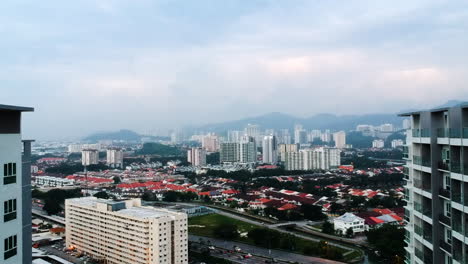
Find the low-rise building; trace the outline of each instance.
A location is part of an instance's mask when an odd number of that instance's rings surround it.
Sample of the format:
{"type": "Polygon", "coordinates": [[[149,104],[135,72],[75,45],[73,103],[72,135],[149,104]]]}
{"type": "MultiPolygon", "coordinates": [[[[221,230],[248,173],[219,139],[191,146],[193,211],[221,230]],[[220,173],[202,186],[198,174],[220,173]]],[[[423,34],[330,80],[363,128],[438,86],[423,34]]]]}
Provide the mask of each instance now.
{"type": "Polygon", "coordinates": [[[66,220],[66,244],[75,248],[97,259],[109,264],[168,264],[179,263],[184,264],[188,263],[188,237],[187,214],[166,209],[141,206],[141,199],[136,199],[121,201],[115,201],[99,199],[92,197],[68,199],[65,202],[66,220]]]}
{"type": "Polygon", "coordinates": [[[35,179],[35,184],[39,186],[50,187],[56,187],[73,186],[75,181],[71,179],[63,178],[48,176],[36,176],[35,179]]]}
{"type": "Polygon", "coordinates": [[[350,227],[353,231],[353,233],[360,233],[365,231],[365,223],[364,219],[357,216],[351,213],[346,213],[341,216],[334,219],[333,221],[335,230],[342,233],[342,234],[346,234],[346,232],[350,227]]]}

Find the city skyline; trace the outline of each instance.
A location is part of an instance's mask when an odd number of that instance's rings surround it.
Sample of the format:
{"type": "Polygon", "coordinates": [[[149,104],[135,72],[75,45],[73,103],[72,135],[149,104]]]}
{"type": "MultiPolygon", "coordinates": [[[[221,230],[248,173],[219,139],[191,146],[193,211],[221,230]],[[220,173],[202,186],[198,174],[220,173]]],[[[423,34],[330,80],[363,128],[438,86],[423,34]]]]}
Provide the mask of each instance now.
{"type": "Polygon", "coordinates": [[[140,131],[149,129],[148,124],[165,129],[180,126],[231,120],[277,111],[303,116],[326,112],[340,114],[393,113],[410,108],[426,108],[452,99],[467,100],[464,86],[467,76],[465,47],[467,41],[465,25],[468,19],[467,3],[462,1],[441,2],[437,1],[395,1],[380,4],[370,1],[348,2],[297,2],[293,5],[276,1],[222,2],[213,1],[181,2],[127,1],[88,1],[69,3],[51,0],[45,3],[8,1],[2,4],[0,31],[8,41],[2,42],[0,46],[5,52],[0,64],[4,70],[0,76],[0,80],[6,92],[2,98],[6,104],[33,105],[37,110],[35,118],[25,116],[25,135],[39,139],[67,135],[76,137],[93,132],[130,128],[140,131]]]}

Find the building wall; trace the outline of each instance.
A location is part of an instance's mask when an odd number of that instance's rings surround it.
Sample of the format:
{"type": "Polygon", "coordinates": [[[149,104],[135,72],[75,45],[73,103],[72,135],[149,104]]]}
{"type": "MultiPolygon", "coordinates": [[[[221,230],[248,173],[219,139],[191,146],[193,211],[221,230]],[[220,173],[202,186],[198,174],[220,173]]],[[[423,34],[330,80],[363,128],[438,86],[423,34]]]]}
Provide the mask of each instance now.
{"type": "MultiPolygon", "coordinates": [[[[23,259],[23,236],[22,232],[23,228],[22,217],[23,213],[22,176],[22,167],[21,152],[22,146],[20,134],[0,134],[0,203],[2,219],[0,221],[0,263],[11,264],[22,263],[23,259]],[[4,261],[4,239],[13,235],[17,235],[17,255],[4,261]],[[17,213],[16,219],[5,223],[3,222],[4,202],[11,199],[16,199],[17,213]],[[16,183],[5,185],[3,181],[4,179],[4,163],[16,163],[16,183]]],[[[27,199],[31,196],[26,193],[23,198],[27,199]]]]}
{"type": "MultiPolygon", "coordinates": [[[[108,264],[168,264],[179,263],[184,264],[188,263],[188,248],[187,215],[183,213],[178,213],[163,209],[158,209],[161,213],[161,217],[150,217],[122,214],[117,209],[109,210],[109,205],[104,203],[98,203],[95,207],[83,205],[76,202],[69,198],[66,202],[66,246],[72,245],[96,258],[106,260],[108,264]]],[[[134,202],[131,200],[126,202],[127,209],[134,202]]],[[[138,209],[139,205],[134,205],[138,209]]]]}

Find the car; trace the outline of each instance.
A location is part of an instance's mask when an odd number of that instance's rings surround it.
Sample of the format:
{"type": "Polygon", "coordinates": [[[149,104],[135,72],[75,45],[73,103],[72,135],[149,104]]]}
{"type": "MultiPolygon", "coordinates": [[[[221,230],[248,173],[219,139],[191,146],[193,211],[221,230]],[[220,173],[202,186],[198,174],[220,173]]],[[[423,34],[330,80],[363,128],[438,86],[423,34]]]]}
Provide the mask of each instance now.
{"type": "Polygon", "coordinates": [[[210,250],[214,250],[216,248],[214,246],[210,246],[208,247],[210,250]]]}

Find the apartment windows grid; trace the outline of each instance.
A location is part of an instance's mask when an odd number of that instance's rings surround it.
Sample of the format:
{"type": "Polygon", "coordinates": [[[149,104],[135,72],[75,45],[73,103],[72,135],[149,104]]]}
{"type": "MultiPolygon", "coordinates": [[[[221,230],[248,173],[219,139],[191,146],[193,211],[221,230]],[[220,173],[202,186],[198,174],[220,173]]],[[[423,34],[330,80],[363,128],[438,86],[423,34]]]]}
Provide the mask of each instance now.
{"type": "Polygon", "coordinates": [[[17,218],[17,200],[15,199],[9,199],[11,200],[4,201],[4,222],[8,222],[17,218]]]}
{"type": "Polygon", "coordinates": [[[17,253],[17,235],[14,235],[4,239],[4,260],[6,260],[16,255],[17,253]]]}
{"type": "Polygon", "coordinates": [[[3,165],[4,169],[4,177],[3,181],[4,185],[16,183],[16,163],[7,163],[3,165]]]}

